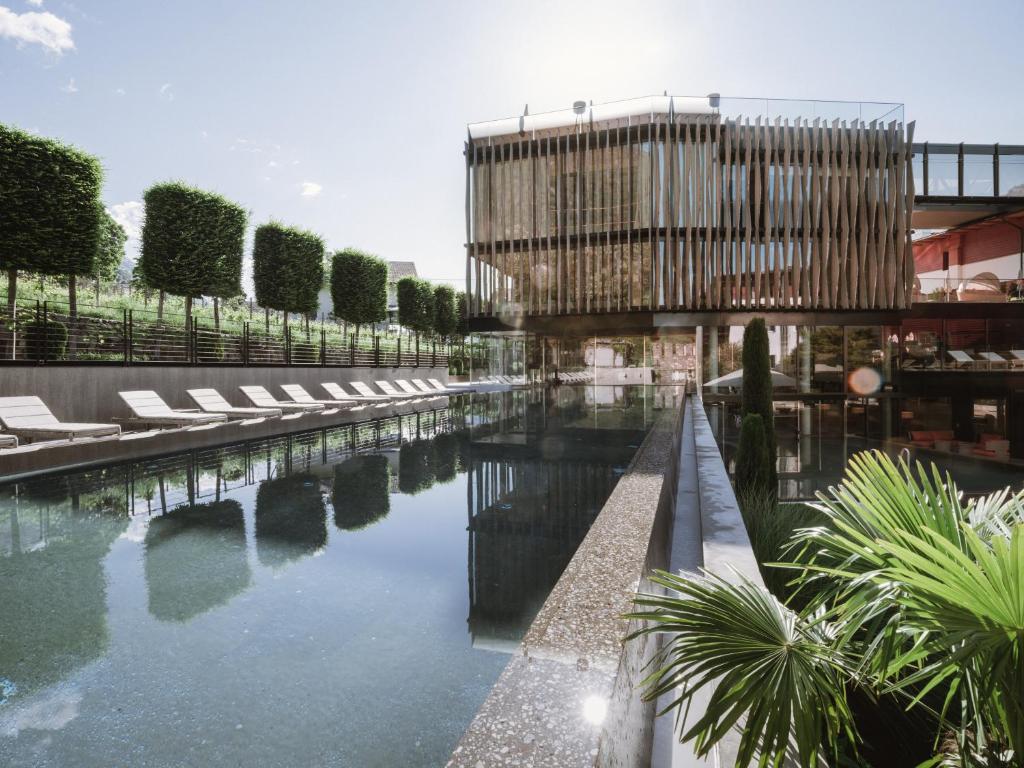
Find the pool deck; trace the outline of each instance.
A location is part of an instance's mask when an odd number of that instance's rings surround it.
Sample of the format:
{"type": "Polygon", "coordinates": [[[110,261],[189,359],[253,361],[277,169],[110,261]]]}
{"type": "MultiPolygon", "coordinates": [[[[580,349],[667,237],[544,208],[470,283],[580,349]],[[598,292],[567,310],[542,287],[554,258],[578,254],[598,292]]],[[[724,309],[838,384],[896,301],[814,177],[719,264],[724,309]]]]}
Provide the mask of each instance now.
{"type": "Polygon", "coordinates": [[[0,451],[0,481],[9,481],[49,472],[77,469],[96,465],[156,456],[232,443],[342,425],[446,407],[450,399],[445,396],[411,402],[388,403],[381,407],[369,405],[268,419],[253,419],[182,428],[125,432],[118,436],[31,443],[18,448],[0,451]]]}

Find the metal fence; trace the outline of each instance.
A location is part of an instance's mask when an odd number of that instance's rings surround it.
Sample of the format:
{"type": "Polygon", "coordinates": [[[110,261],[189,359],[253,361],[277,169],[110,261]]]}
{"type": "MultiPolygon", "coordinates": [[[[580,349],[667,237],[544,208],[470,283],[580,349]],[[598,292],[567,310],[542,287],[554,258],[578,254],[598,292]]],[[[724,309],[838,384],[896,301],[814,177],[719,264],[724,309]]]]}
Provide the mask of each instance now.
{"type": "Polygon", "coordinates": [[[268,330],[263,322],[222,323],[219,328],[206,318],[163,315],[148,311],[105,308],[103,315],[76,313],[73,317],[65,303],[45,302],[18,302],[12,311],[8,304],[0,305],[0,364],[210,365],[245,366],[396,367],[447,367],[448,347],[442,341],[403,331],[382,333],[372,330],[357,335],[324,326],[280,326],[268,330]]]}

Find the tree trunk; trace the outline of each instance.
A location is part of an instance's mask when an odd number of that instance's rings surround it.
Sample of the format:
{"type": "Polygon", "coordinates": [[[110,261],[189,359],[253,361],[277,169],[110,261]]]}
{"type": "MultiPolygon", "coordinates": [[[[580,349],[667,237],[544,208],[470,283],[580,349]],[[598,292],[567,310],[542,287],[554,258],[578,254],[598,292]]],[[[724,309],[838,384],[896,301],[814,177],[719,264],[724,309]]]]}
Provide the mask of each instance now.
{"type": "Polygon", "coordinates": [[[97,274],[95,285],[95,306],[99,306],[101,282],[99,274],[97,274]]]}
{"type": "Polygon", "coordinates": [[[17,269],[9,269],[7,273],[8,275],[8,311],[10,316],[13,317],[15,313],[16,304],[17,282],[17,269]]]}
{"type": "Polygon", "coordinates": [[[215,296],[213,299],[213,309],[215,329],[219,332],[220,330],[219,302],[219,298],[215,296]]]}
{"type": "Polygon", "coordinates": [[[158,323],[163,321],[163,316],[165,300],[165,292],[162,288],[159,292],[157,318],[158,323]]]}
{"type": "Polygon", "coordinates": [[[184,309],[186,320],[186,329],[190,328],[191,322],[190,324],[191,319],[193,300],[193,296],[186,296],[185,299],[185,311],[184,309]]]}
{"type": "Polygon", "coordinates": [[[77,315],[77,282],[75,274],[68,277],[68,295],[69,315],[73,320],[77,315]]]}
{"type": "Polygon", "coordinates": [[[270,334],[270,311],[269,307],[264,307],[265,317],[265,323],[266,333],[268,337],[270,334]]]}

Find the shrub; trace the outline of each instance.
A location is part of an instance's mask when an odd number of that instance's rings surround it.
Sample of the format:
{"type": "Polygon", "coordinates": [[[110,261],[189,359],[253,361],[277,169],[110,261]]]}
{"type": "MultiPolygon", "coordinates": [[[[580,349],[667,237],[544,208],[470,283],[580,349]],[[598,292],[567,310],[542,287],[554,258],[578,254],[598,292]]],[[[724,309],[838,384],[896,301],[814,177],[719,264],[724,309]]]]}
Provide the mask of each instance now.
{"type": "Polygon", "coordinates": [[[398,281],[396,286],[398,306],[398,319],[400,324],[417,332],[427,333],[432,332],[435,320],[434,313],[434,297],[432,284],[428,281],[419,278],[405,277],[398,281]]]}
{"type": "Polygon", "coordinates": [[[464,374],[463,362],[461,358],[457,357],[452,357],[449,361],[449,375],[460,376],[464,374]]]}
{"type": "Polygon", "coordinates": [[[324,242],[314,233],[272,222],[257,228],[254,236],[253,259],[253,276],[257,302],[261,306],[289,313],[293,312],[307,314],[317,311],[320,290],[323,280],[324,242]]]}
{"type": "Polygon", "coordinates": [[[331,260],[330,288],[335,318],[358,325],[381,322],[387,318],[387,295],[388,265],[382,260],[369,254],[349,248],[335,254],[331,260]]]}
{"type": "Polygon", "coordinates": [[[68,333],[66,326],[58,321],[51,319],[44,320],[40,319],[30,321],[23,326],[25,352],[28,359],[39,361],[44,360],[62,360],[67,347],[68,333]]]}
{"type": "Polygon", "coordinates": [[[743,417],[736,456],[735,481],[737,494],[741,496],[752,496],[756,495],[773,496],[771,483],[772,475],[769,464],[770,460],[763,421],[760,415],[752,413],[743,417]]]}

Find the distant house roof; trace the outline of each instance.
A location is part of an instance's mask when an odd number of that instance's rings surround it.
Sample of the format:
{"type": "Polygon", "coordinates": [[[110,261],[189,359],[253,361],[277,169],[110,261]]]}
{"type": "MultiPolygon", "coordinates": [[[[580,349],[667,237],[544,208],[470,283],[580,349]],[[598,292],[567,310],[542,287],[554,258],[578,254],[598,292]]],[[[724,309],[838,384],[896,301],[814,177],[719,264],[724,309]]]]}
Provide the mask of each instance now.
{"type": "Polygon", "coordinates": [[[415,263],[411,261],[388,261],[389,275],[389,280],[393,282],[405,277],[418,277],[415,263]]]}

